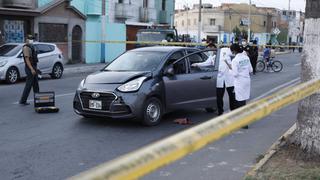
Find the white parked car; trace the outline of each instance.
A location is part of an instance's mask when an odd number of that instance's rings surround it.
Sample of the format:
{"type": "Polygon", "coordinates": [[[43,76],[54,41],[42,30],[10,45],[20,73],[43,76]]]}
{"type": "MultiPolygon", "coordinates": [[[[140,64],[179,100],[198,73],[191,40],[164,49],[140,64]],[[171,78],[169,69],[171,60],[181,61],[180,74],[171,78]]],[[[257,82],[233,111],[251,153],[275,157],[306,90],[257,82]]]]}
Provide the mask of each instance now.
{"type": "MultiPolygon", "coordinates": [[[[23,43],[8,43],[0,46],[0,80],[4,80],[8,83],[14,84],[20,79],[26,77],[25,68],[25,63],[22,54],[23,43]]],[[[47,43],[35,42],[34,45],[38,53],[38,58],[39,60],[38,65],[38,69],[44,74],[49,74],[52,78],[57,79],[61,78],[64,70],[63,65],[63,57],[62,53],[56,45],[51,43],[47,43]]]]}

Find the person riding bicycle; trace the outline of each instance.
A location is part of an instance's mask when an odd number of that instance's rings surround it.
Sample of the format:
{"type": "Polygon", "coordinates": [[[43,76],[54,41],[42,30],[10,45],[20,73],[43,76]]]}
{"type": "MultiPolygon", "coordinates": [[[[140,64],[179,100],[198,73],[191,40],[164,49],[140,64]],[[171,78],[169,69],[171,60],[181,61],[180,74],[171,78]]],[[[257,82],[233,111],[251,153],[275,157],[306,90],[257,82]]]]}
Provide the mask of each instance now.
{"type": "Polygon", "coordinates": [[[271,56],[271,50],[269,46],[270,45],[268,45],[264,47],[263,58],[266,62],[267,66],[269,64],[271,56]]]}

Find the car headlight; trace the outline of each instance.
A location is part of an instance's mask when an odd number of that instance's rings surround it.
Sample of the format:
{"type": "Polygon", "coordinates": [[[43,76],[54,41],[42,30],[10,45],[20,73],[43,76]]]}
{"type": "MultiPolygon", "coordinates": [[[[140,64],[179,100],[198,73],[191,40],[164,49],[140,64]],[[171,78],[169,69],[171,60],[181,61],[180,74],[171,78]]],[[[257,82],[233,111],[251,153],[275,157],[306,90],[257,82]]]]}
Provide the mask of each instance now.
{"type": "Polygon", "coordinates": [[[79,90],[83,90],[84,88],[84,84],[85,80],[83,79],[80,83],[77,89],[79,90]]]}
{"type": "Polygon", "coordinates": [[[119,91],[124,92],[131,92],[139,90],[139,89],[144,81],[147,77],[142,77],[135,79],[125,84],[124,84],[117,88],[119,91]]]}
{"type": "Polygon", "coordinates": [[[6,61],[0,61],[0,67],[1,67],[5,66],[8,62],[9,61],[4,60],[6,61]]]}

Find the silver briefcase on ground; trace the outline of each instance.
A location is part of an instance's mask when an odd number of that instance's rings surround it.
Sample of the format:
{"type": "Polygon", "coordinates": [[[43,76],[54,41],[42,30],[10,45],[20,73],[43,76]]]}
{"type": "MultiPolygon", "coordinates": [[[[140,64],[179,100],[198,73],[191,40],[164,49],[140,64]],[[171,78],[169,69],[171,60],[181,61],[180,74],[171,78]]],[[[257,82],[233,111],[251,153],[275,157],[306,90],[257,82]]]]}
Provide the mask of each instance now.
{"type": "Polygon", "coordinates": [[[55,107],[55,93],[53,92],[39,92],[34,94],[34,107],[36,112],[39,113],[54,113],[59,112],[59,108],[55,107]]]}

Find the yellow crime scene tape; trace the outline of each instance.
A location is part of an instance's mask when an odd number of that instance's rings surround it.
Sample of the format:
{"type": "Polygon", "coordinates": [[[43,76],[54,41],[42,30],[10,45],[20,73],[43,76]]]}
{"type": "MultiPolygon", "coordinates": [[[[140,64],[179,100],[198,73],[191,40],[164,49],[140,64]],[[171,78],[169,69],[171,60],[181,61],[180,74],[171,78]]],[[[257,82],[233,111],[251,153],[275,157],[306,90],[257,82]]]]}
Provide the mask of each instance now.
{"type": "MultiPolygon", "coordinates": [[[[173,46],[206,46],[209,44],[205,43],[197,43],[179,42],[165,42],[147,41],[103,41],[91,40],[87,40],[85,41],[72,41],[74,42],[91,43],[95,43],[114,44],[130,44],[139,45],[137,44],[146,45],[156,45],[173,46]]],[[[269,47],[282,48],[280,47],[287,48],[301,48],[304,46],[290,45],[251,45],[253,46],[264,47],[264,46],[269,47]]],[[[230,47],[232,45],[230,44],[216,44],[217,47],[226,46],[230,47]]]]}
{"type": "Polygon", "coordinates": [[[137,179],[161,167],[169,164],[189,154],[198,150],[208,144],[214,142],[246,125],[253,123],[286,106],[292,104],[320,91],[320,79],[315,79],[298,85],[294,87],[284,89],[275,94],[247,105],[241,108],[226,114],[210,120],[206,122],[159,141],[133,152],[106,163],[100,165],[92,169],[70,178],[68,180],[101,180],[99,179],[126,180],[137,179]]]}

